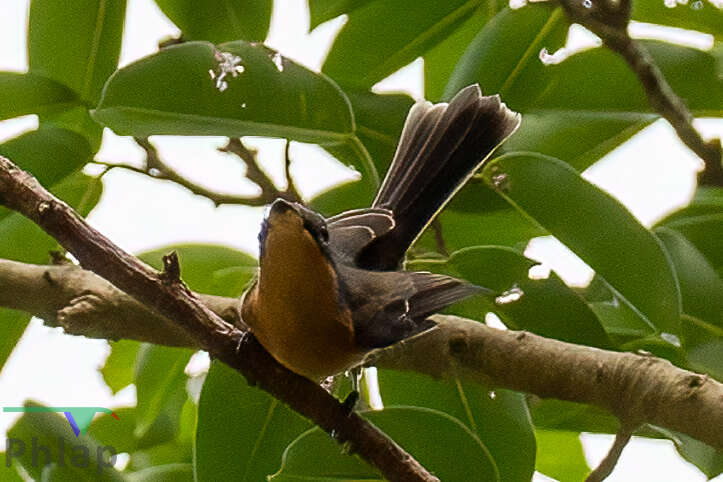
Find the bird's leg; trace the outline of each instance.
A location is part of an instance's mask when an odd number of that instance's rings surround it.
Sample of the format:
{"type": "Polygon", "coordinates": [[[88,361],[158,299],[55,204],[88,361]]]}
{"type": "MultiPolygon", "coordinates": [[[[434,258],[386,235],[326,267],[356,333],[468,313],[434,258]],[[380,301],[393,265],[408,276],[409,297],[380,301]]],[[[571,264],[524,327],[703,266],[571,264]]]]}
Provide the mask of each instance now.
{"type": "Polygon", "coordinates": [[[355,367],[348,371],[346,375],[350,378],[352,390],[351,391],[344,400],[342,404],[349,413],[353,412],[354,409],[360,397],[360,390],[359,392],[361,376],[363,372],[361,367],[355,367]]]}

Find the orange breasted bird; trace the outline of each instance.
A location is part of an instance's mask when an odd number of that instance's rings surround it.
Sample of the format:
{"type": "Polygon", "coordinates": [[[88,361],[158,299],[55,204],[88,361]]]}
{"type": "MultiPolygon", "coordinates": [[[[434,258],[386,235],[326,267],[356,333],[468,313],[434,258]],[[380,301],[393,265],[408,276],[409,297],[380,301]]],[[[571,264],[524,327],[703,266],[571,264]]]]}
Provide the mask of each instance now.
{"type": "Polygon", "coordinates": [[[371,207],[342,213],[327,219],[300,204],[278,199],[272,205],[260,231],[260,265],[257,279],[242,301],[241,317],[259,341],[275,359],[292,371],[316,381],[341,372],[360,363],[368,352],[418,334],[434,326],[428,316],[463,298],[486,290],[446,275],[401,270],[406,251],[454,194],[482,165],[490,155],[519,125],[519,116],[508,109],[497,96],[483,96],[477,84],[459,92],[449,103],[418,102],[410,110],[392,163],[371,207]]]}

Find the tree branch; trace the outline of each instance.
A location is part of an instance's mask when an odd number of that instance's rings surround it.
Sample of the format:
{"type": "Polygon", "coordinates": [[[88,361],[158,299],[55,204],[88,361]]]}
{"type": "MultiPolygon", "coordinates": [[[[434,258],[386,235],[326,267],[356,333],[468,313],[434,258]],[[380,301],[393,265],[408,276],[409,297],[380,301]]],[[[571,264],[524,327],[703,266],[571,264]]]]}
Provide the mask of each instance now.
{"type": "Polygon", "coordinates": [[[616,465],[621,455],[623,450],[630,440],[633,431],[626,427],[622,427],[618,432],[615,437],[614,443],[606,456],[601,462],[596,469],[591,472],[586,479],[586,482],[601,482],[607,478],[612,472],[616,465]]]}
{"type": "Polygon", "coordinates": [[[441,321],[439,328],[381,351],[369,363],[387,368],[420,372],[439,378],[459,377],[474,382],[531,393],[538,396],[588,404],[607,409],[620,419],[623,426],[637,426],[648,423],[683,432],[718,449],[723,449],[723,385],[709,377],[678,368],[666,360],[651,356],[609,351],[545,338],[531,333],[499,330],[480,323],[452,316],[438,316],[434,319],[441,321]]]}
{"type": "Polygon", "coordinates": [[[56,198],[41,186],[36,179],[0,155],[0,203],[23,214],[38,225],[78,259],[82,266],[98,274],[140,302],[177,325],[203,349],[244,375],[249,382],[255,384],[314,422],[341,442],[347,442],[351,450],[380,470],[391,481],[438,480],[426,471],[417,461],[375,427],[355,413],[351,413],[325,390],[313,382],[289,371],[276,362],[255,339],[226,322],[200,302],[199,298],[174,276],[173,259],[166,260],[167,272],[159,273],[119,248],[89,225],[66,204],[56,198]]]}
{"type": "Polygon", "coordinates": [[[146,152],[145,166],[143,168],[121,163],[111,163],[94,160],[93,163],[106,167],[106,170],[117,168],[127,170],[156,179],[171,181],[187,189],[194,194],[208,199],[218,206],[226,204],[258,207],[269,204],[279,197],[291,201],[300,202],[301,198],[288,172],[288,142],[286,154],[287,189],[283,191],[278,190],[270,179],[259,166],[256,159],[256,152],[245,147],[240,139],[231,138],[226,146],[219,148],[220,151],[233,153],[239,157],[247,167],[246,177],[260,188],[261,194],[253,196],[234,195],[221,193],[207,188],[181,175],[162,160],[156,149],[147,138],[135,138],[136,143],[146,152]]]}
{"type": "MultiPolygon", "coordinates": [[[[204,187],[182,176],[165,163],[160,157],[156,149],[147,138],[135,138],[136,143],[146,152],[146,164],[142,172],[152,177],[171,181],[184,187],[193,193],[211,200],[217,206],[224,204],[231,204],[253,206],[263,206],[273,201],[276,197],[277,191],[272,183],[270,191],[268,186],[258,185],[261,189],[261,194],[256,196],[243,196],[222,194],[204,187]]],[[[247,176],[250,180],[255,181],[247,172],[247,176]]],[[[122,165],[118,167],[126,167],[122,165]]]]}
{"type": "Polygon", "coordinates": [[[296,186],[293,178],[290,171],[291,162],[290,153],[290,140],[287,139],[285,143],[284,155],[285,165],[285,175],[287,183],[287,187],[285,192],[290,196],[291,200],[301,202],[302,198],[296,186]]]}
{"type": "Polygon", "coordinates": [[[671,124],[684,144],[699,156],[705,162],[705,168],[699,177],[699,183],[706,185],[723,186],[723,152],[720,139],[704,140],[693,124],[693,116],[683,100],[677,96],[650,55],[641,44],[630,37],[627,30],[630,17],[631,0],[559,0],[570,20],[585,27],[600,37],[605,45],[623,58],[638,78],[645,92],[651,107],[671,124]]]}
{"type": "MultiPolygon", "coordinates": [[[[723,433],[718,429],[723,423],[723,385],[707,377],[674,367],[669,362],[654,357],[608,351],[556,341],[528,333],[496,330],[473,320],[440,315],[434,318],[440,325],[427,334],[375,353],[367,362],[383,368],[409,370],[439,378],[461,377],[472,382],[521,391],[541,396],[588,404],[608,409],[624,421],[624,426],[650,423],[685,433],[723,450],[723,433]]],[[[0,260],[0,306],[23,310],[36,315],[49,317],[74,334],[100,338],[128,338],[165,345],[176,344],[199,348],[195,341],[173,335],[181,330],[165,331],[167,326],[175,327],[101,278],[77,266],[39,266],[0,260]],[[100,313],[92,312],[98,304],[91,304],[63,319],[53,314],[62,311],[77,298],[89,293],[105,300],[100,306],[113,306],[113,316],[107,319],[100,313]]],[[[236,299],[205,295],[199,295],[207,306],[228,322],[239,325],[236,299]]]]}
{"type": "Polygon", "coordinates": [[[233,153],[243,161],[247,168],[246,177],[260,187],[262,192],[262,197],[269,199],[266,204],[273,202],[276,198],[282,198],[289,201],[298,202],[302,202],[289,173],[289,142],[287,139],[285,150],[285,171],[287,178],[287,188],[283,191],[279,191],[275,186],[271,180],[260,167],[257,161],[255,150],[249,149],[244,145],[240,138],[229,138],[227,145],[218,149],[222,152],[233,153]]]}

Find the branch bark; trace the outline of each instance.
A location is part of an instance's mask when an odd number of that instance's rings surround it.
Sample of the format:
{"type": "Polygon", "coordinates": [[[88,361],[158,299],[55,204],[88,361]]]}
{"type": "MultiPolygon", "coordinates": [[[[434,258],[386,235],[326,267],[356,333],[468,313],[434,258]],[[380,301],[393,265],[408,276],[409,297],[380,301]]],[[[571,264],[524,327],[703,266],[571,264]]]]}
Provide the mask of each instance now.
{"type": "Polygon", "coordinates": [[[23,214],[38,225],[78,259],[82,266],[94,272],[177,326],[196,342],[197,346],[241,373],[248,380],[282,401],[335,437],[340,442],[347,442],[351,450],[380,470],[387,479],[394,481],[425,481],[438,480],[393,441],[356,413],[352,413],[318,385],[307,379],[289,371],[277,363],[255,339],[222,319],[207,307],[176,277],[177,271],[173,258],[164,259],[167,269],[161,274],[118,247],[90,226],[67,205],[48,192],[28,173],[23,171],[6,158],[0,156],[0,203],[23,214]]]}
{"type": "MultiPolygon", "coordinates": [[[[513,389],[545,397],[590,404],[610,410],[628,426],[650,423],[685,433],[719,449],[723,449],[723,433],[717,428],[723,425],[723,385],[708,377],[683,370],[655,357],[601,350],[548,339],[530,333],[496,330],[473,320],[437,315],[438,328],[424,335],[375,353],[367,362],[383,368],[414,371],[438,378],[458,377],[489,386],[513,389]]],[[[18,309],[54,320],[72,334],[101,338],[125,338],[162,344],[175,344],[199,348],[194,339],[168,334],[166,327],[178,328],[99,277],[76,266],[40,266],[0,260],[0,306],[18,309]],[[80,305],[73,300],[89,294],[104,299],[102,304],[87,304],[62,318],[54,313],[67,312],[66,305],[80,305]],[[113,316],[105,318],[102,306],[113,306],[113,316]]],[[[198,295],[207,306],[229,323],[240,325],[236,299],[205,295],[198,295]]]]}

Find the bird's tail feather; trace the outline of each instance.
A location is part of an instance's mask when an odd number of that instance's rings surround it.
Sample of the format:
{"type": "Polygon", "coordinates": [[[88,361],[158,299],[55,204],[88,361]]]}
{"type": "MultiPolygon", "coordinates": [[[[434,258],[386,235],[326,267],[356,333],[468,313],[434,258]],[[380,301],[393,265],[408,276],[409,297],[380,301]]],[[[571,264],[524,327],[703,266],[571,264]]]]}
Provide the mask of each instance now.
{"type": "Polygon", "coordinates": [[[408,115],[395,156],[372,207],[390,209],[394,214],[395,228],[379,238],[366,248],[359,261],[369,269],[396,269],[403,258],[405,252],[430,222],[468,178],[476,172],[497,146],[513,133],[520,121],[519,115],[508,109],[500,100],[499,96],[483,96],[478,85],[472,85],[459,92],[450,103],[433,104],[426,102],[414,104],[408,115]]]}

